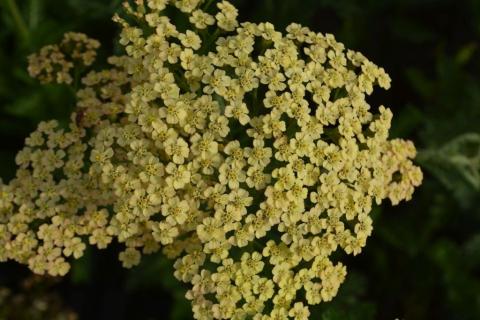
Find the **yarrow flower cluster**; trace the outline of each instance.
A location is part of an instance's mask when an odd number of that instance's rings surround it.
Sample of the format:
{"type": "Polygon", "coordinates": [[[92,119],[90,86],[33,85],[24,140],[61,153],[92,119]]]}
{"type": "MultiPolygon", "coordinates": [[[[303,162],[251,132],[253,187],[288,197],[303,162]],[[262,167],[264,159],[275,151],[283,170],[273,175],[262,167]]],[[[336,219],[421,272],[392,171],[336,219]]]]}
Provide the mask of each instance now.
{"type": "MultiPolygon", "coordinates": [[[[0,187],[0,261],[11,259],[26,264],[37,274],[65,275],[69,270],[68,257],[80,258],[88,244],[104,249],[113,241],[125,244],[118,258],[127,269],[140,263],[142,255],[160,251],[175,261],[175,277],[191,286],[187,294],[196,319],[309,319],[309,306],[332,300],[346,276],[346,266],[332,258],[333,253],[341,250],[348,254],[360,253],[372,231],[371,206],[389,198],[394,205],[411,198],[415,186],[421,185],[422,171],[411,162],[417,152],[410,141],[387,139],[393,113],[382,105],[374,112],[366,99],[377,85],[388,90],[391,81],[385,71],[357,52],[348,50],[331,35],[319,34],[297,24],[291,24],[283,35],[269,23],[239,23],[237,9],[227,1],[216,2],[216,8],[201,0],[137,0],[135,6],[125,3],[125,15],[113,17],[122,27],[120,42],[127,54],[109,58],[110,69],[89,72],[82,80],[83,87],[77,92],[78,103],[68,128],[61,127],[56,121],[42,122],[26,141],[26,146],[15,159],[19,167],[16,178],[0,187]],[[190,23],[176,25],[166,12],[179,12],[190,23]]],[[[43,51],[30,59],[30,74],[46,81],[67,82],[70,63],[43,51]],[[57,63],[68,67],[53,68],[57,63]]],[[[90,51],[97,43],[78,36],[71,37],[89,50],[73,58],[96,57],[90,51]]]]}
{"type": "Polygon", "coordinates": [[[28,57],[29,62],[29,66],[28,70],[31,76],[38,79],[43,83],[49,83],[53,82],[71,84],[74,80],[71,74],[72,69],[76,68],[87,67],[92,65],[96,57],[96,50],[101,44],[96,40],[88,38],[85,34],[70,32],[65,34],[59,45],[49,45],[42,48],[38,54],[34,54],[28,57]]]}

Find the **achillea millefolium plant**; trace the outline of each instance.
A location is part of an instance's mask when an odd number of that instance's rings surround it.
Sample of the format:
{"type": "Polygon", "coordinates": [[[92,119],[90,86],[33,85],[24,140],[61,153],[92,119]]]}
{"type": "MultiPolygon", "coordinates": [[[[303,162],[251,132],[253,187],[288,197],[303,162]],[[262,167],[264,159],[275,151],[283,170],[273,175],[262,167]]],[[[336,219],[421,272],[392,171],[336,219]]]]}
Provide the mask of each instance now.
{"type": "MultiPolygon", "coordinates": [[[[138,0],[134,3],[125,2],[123,13],[113,18],[122,28],[120,40],[126,55],[109,57],[110,68],[86,73],[76,94],[78,103],[67,127],[53,121],[40,123],[16,158],[18,169],[15,179],[0,187],[0,261],[11,259],[27,265],[36,274],[65,275],[70,269],[69,259],[82,257],[87,244],[103,249],[113,241],[125,244],[118,258],[127,269],[139,264],[142,256],[160,251],[175,262],[175,277],[189,285],[188,295],[196,319],[308,319],[309,306],[333,299],[346,275],[346,267],[330,256],[340,250],[353,255],[360,253],[372,231],[371,206],[389,197],[393,205],[411,198],[414,188],[422,182],[422,171],[411,162],[417,152],[411,141],[387,140],[393,113],[382,105],[374,110],[366,100],[377,86],[388,90],[391,80],[387,73],[360,53],[348,50],[332,36],[313,32],[297,24],[292,24],[282,34],[269,23],[238,23],[238,10],[227,1],[175,0],[138,0]],[[168,17],[175,11],[183,13],[184,21],[173,21],[168,17]]],[[[44,82],[74,84],[79,82],[78,73],[93,64],[99,43],[81,34],[67,33],[59,45],[50,45],[30,57],[29,73],[44,82]]]]}

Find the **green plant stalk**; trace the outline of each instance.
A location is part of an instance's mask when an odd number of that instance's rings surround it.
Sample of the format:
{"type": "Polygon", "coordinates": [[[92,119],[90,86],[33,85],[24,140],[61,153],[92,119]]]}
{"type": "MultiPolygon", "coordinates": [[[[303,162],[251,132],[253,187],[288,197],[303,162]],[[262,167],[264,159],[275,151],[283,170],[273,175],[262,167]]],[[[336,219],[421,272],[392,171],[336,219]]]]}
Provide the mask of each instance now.
{"type": "Polygon", "coordinates": [[[28,43],[29,37],[29,31],[27,26],[21,15],[18,7],[15,1],[16,0],[4,0],[5,5],[10,12],[11,15],[13,19],[18,33],[20,38],[21,38],[27,43],[28,43]]]}
{"type": "Polygon", "coordinates": [[[205,5],[203,10],[206,11],[207,11],[209,7],[210,7],[213,2],[213,0],[209,0],[205,5]]]}
{"type": "Polygon", "coordinates": [[[205,47],[206,52],[208,52],[211,48],[216,42],[221,32],[221,30],[220,29],[216,29],[212,35],[208,40],[205,47]]]}

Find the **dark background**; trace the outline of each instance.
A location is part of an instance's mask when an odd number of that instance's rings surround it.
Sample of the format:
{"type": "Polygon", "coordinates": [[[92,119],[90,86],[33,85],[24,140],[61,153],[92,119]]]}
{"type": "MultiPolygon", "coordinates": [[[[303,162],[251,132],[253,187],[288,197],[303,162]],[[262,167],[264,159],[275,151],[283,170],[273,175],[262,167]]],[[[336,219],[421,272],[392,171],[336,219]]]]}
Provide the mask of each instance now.
{"type": "MultiPolygon", "coordinates": [[[[362,254],[356,257],[345,257],[348,275],[337,297],[331,302],[312,308],[312,319],[332,320],[341,319],[480,319],[480,30],[480,0],[245,0],[232,2],[240,9],[240,21],[271,21],[281,31],[291,22],[299,22],[318,32],[331,33],[348,48],[360,51],[387,71],[392,78],[392,90],[375,92],[370,101],[374,106],[384,104],[392,109],[394,116],[391,136],[413,139],[419,151],[418,163],[422,166],[425,176],[423,185],[416,190],[412,201],[393,207],[388,203],[374,210],[374,232],[362,254]]],[[[67,119],[74,103],[73,95],[67,87],[52,85],[43,86],[28,77],[26,56],[45,45],[59,41],[65,31],[83,32],[103,42],[99,61],[120,50],[115,44],[119,30],[110,18],[120,5],[120,0],[16,0],[0,0],[0,175],[5,183],[15,175],[14,155],[22,147],[25,138],[41,119],[67,119]]],[[[192,319],[189,303],[183,297],[185,290],[173,277],[171,263],[158,255],[144,258],[140,266],[130,271],[122,269],[117,259],[119,250],[114,246],[105,251],[88,250],[86,256],[74,263],[72,272],[64,279],[44,287],[50,294],[56,294],[64,305],[77,313],[80,319],[192,319]]],[[[0,285],[17,292],[22,290],[19,283],[31,273],[24,267],[10,262],[0,265],[0,285]]],[[[0,305],[0,319],[27,319],[20,310],[13,312],[5,302],[0,305]]]]}

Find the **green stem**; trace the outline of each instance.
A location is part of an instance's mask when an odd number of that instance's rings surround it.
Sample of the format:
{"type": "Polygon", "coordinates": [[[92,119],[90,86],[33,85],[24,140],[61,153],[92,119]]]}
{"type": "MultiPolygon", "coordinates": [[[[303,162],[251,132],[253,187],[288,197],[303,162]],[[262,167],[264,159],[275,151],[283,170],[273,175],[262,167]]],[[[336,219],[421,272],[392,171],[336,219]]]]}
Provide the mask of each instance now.
{"type": "Polygon", "coordinates": [[[209,0],[206,4],[203,10],[206,11],[207,11],[209,7],[210,7],[214,0],[209,0]]]}
{"type": "Polygon", "coordinates": [[[15,1],[16,0],[4,0],[5,4],[11,15],[13,19],[19,35],[25,42],[28,42],[29,38],[29,33],[28,28],[20,13],[20,11],[15,1]]]}
{"type": "Polygon", "coordinates": [[[79,90],[81,78],[81,74],[82,72],[81,67],[77,66],[75,66],[74,71],[74,88],[73,86],[75,93],[75,97],[77,92],[79,90]]]}
{"type": "Polygon", "coordinates": [[[202,50],[206,51],[203,53],[208,54],[212,46],[213,45],[214,45],[219,36],[221,32],[221,30],[220,29],[216,29],[212,36],[209,38],[202,49],[202,50]]]}
{"type": "Polygon", "coordinates": [[[253,115],[255,116],[259,115],[259,109],[261,105],[261,104],[258,103],[258,88],[255,88],[252,95],[252,103],[253,115]]]}

